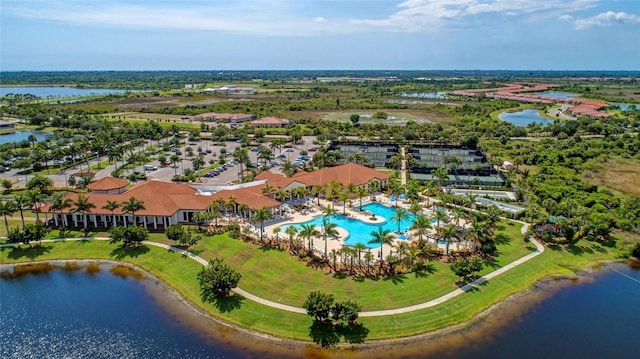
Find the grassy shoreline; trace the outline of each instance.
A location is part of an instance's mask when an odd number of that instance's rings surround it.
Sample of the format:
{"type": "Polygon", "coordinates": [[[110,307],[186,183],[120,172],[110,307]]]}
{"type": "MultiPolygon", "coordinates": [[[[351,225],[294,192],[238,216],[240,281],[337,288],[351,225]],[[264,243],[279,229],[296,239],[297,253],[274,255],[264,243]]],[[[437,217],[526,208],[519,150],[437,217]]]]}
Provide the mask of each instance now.
{"type": "MultiPolygon", "coordinates": [[[[286,312],[243,299],[233,298],[227,303],[222,302],[211,304],[202,303],[199,296],[199,289],[196,277],[201,268],[199,264],[180,254],[153,247],[127,252],[120,251],[117,246],[104,241],[78,241],[68,242],[44,243],[36,254],[25,248],[19,251],[8,248],[0,248],[0,264],[66,259],[70,260],[91,259],[120,261],[135,265],[150,273],[178,294],[191,305],[218,319],[247,330],[283,339],[307,342],[311,319],[305,315],[286,312]]],[[[371,341],[405,338],[451,330],[451,326],[465,326],[486,314],[491,308],[515,294],[529,290],[541,280],[549,278],[574,277],[576,272],[602,262],[615,260],[621,253],[621,248],[608,248],[594,242],[581,242],[568,250],[561,248],[549,248],[537,257],[495,278],[476,290],[466,293],[438,306],[409,313],[391,316],[361,318],[360,322],[369,330],[364,343],[371,341]]],[[[269,251],[253,253],[249,250],[250,244],[231,239],[224,235],[203,241],[203,248],[214,242],[227,245],[243,243],[234,249],[243,255],[253,255],[267,264],[282,260],[269,251]]],[[[247,277],[254,274],[245,272],[240,284],[243,289],[253,293],[257,288],[247,277]]],[[[197,254],[210,259],[209,250],[205,249],[197,254]]],[[[237,261],[232,256],[225,260],[237,267],[237,261]]],[[[364,290],[363,296],[376,295],[364,290]]],[[[437,290],[428,296],[437,296],[437,290]]],[[[306,294],[307,288],[300,292],[306,294]]]]}

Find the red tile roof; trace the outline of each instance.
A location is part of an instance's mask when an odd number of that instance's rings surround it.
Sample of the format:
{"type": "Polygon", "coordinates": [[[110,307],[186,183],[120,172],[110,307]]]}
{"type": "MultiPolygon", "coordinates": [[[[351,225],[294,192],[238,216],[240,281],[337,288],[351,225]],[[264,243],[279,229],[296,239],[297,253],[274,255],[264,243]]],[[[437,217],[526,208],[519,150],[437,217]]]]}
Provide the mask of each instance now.
{"type": "Polygon", "coordinates": [[[91,191],[105,191],[119,189],[126,187],[129,183],[128,181],[123,179],[112,177],[105,177],[95,181],[87,185],[87,189],[91,191]]]}
{"type": "Polygon", "coordinates": [[[277,207],[281,205],[281,202],[272,199],[261,194],[261,189],[265,186],[261,185],[256,186],[231,190],[223,190],[213,194],[210,198],[214,201],[217,199],[227,199],[233,196],[235,204],[243,204],[254,210],[259,209],[264,207],[267,208],[277,207]]]}
{"type": "Polygon", "coordinates": [[[326,168],[312,172],[303,172],[295,174],[292,178],[303,183],[307,186],[314,186],[327,184],[333,181],[338,181],[345,185],[351,183],[358,186],[367,184],[374,180],[383,181],[388,179],[389,175],[385,173],[368,167],[353,163],[348,163],[343,165],[326,168]]]}
{"type": "MultiPolygon", "coordinates": [[[[85,195],[90,203],[94,204],[96,208],[92,209],[90,213],[97,214],[111,214],[111,211],[102,208],[109,200],[121,203],[126,201],[133,197],[142,202],[146,208],[135,213],[137,215],[160,216],[171,216],[181,209],[198,211],[205,210],[214,200],[209,196],[203,196],[197,195],[197,191],[185,184],[177,184],[158,181],[148,181],[136,185],[121,194],[99,194],[89,193],[85,195]]],[[[73,193],[65,196],[75,202],[80,194],[73,193]]],[[[49,209],[50,205],[46,205],[41,211],[52,213],[49,209]]],[[[114,214],[123,214],[121,207],[113,211],[114,214]]],[[[64,212],[69,213],[75,211],[73,207],[64,212]]]]}

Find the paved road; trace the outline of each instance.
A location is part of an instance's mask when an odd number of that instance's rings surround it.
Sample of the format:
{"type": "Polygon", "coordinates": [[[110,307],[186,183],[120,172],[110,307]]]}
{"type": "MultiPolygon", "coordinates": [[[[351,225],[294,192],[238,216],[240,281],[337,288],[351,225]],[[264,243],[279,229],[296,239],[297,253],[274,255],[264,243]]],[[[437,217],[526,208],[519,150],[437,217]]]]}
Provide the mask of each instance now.
{"type": "MultiPolygon", "coordinates": [[[[440,297],[420,304],[400,308],[385,310],[360,312],[360,317],[369,317],[393,315],[411,312],[435,306],[441,304],[474,288],[485,283],[489,280],[514,268],[534,258],[544,252],[544,247],[538,242],[531,238],[532,243],[537,247],[535,251],[480,278],[440,297]]],[[[232,291],[252,301],[274,308],[290,312],[303,314],[307,312],[305,309],[282,304],[265,299],[252,294],[236,286],[232,291]]],[[[204,266],[208,265],[208,261],[203,258],[185,250],[161,243],[148,241],[144,241],[145,244],[162,248],[182,254],[196,261],[204,266]]],[[[110,238],[99,237],[97,238],[71,238],[51,240],[44,240],[41,242],[50,242],[73,241],[92,239],[95,240],[110,240],[110,238]]],[[[528,223],[515,221],[524,225],[521,230],[523,234],[527,232],[529,225],[528,223]]],[[[14,246],[14,244],[5,244],[0,247],[7,247],[14,246]]]]}

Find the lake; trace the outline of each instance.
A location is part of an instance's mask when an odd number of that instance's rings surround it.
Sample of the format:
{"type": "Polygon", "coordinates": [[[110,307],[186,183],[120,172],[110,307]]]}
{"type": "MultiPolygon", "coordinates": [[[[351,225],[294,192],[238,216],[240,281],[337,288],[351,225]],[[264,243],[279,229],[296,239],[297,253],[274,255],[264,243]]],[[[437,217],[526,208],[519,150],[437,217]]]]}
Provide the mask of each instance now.
{"type": "Polygon", "coordinates": [[[546,125],[553,124],[553,121],[541,116],[538,109],[526,109],[516,112],[502,112],[497,116],[503,121],[511,123],[517,126],[525,127],[530,124],[535,123],[546,125]]]}
{"type": "Polygon", "coordinates": [[[17,94],[31,94],[41,98],[73,97],[78,96],[88,96],[97,95],[116,94],[125,93],[127,90],[113,89],[93,89],[95,88],[88,89],[72,87],[55,87],[41,86],[43,87],[34,86],[32,87],[0,87],[0,96],[4,96],[10,93],[17,94]]]}
{"type": "Polygon", "coordinates": [[[18,131],[12,133],[4,134],[0,134],[0,144],[15,142],[19,142],[27,139],[32,133],[37,139],[40,142],[46,139],[51,134],[50,132],[34,131],[18,131]]]}
{"type": "MultiPolygon", "coordinates": [[[[88,266],[73,266],[67,269],[40,268],[15,276],[3,276],[0,280],[0,333],[0,358],[49,358],[72,357],[108,358],[197,358],[342,357],[346,354],[337,350],[322,350],[304,345],[290,346],[247,335],[207,319],[185,305],[154,280],[128,268],[95,263],[88,266]]],[[[633,358],[640,350],[640,343],[637,339],[637,324],[640,320],[640,271],[623,264],[612,264],[591,273],[584,273],[575,281],[552,281],[541,283],[530,293],[513,300],[493,312],[469,330],[441,338],[418,338],[408,343],[347,352],[351,358],[424,358],[428,357],[447,358],[633,358]]]]}

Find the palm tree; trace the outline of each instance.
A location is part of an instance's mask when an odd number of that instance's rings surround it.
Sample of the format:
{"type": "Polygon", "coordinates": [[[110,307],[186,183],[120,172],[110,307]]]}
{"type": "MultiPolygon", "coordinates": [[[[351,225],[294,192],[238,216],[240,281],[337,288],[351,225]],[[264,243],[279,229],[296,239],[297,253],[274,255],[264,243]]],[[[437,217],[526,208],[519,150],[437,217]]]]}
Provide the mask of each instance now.
{"type": "Polygon", "coordinates": [[[368,190],[364,187],[357,187],[356,192],[356,196],[359,198],[360,202],[360,210],[362,210],[362,204],[363,198],[367,196],[369,194],[368,190]]]}
{"type": "Polygon", "coordinates": [[[457,228],[454,224],[451,224],[444,228],[442,232],[442,238],[446,243],[446,249],[445,254],[448,255],[449,251],[450,243],[457,238],[458,233],[458,229],[457,228]]]}
{"type": "Polygon", "coordinates": [[[491,236],[488,226],[486,222],[477,220],[473,222],[471,227],[467,233],[468,237],[472,240],[473,244],[472,250],[475,251],[478,247],[479,244],[484,242],[491,236]]]}
{"type": "Polygon", "coordinates": [[[323,220],[323,229],[322,233],[323,237],[325,250],[324,249],[324,254],[325,258],[327,257],[328,253],[328,238],[331,237],[337,237],[338,235],[338,231],[336,230],[337,226],[335,223],[326,222],[326,224],[323,220]]]}
{"type": "Polygon", "coordinates": [[[29,196],[24,192],[17,194],[14,198],[15,203],[17,209],[20,213],[22,225],[23,229],[25,227],[24,216],[24,210],[29,209],[31,206],[31,202],[29,196]]]}
{"type": "Polygon", "coordinates": [[[133,218],[133,225],[137,225],[136,217],[135,214],[136,212],[141,210],[145,210],[146,208],[143,201],[140,201],[136,199],[136,198],[132,196],[126,201],[121,203],[123,213],[131,213],[131,214],[133,218]]]}
{"type": "Polygon", "coordinates": [[[107,200],[106,204],[101,208],[104,209],[111,211],[113,222],[113,226],[116,226],[116,222],[114,212],[116,209],[120,207],[120,205],[117,201],[111,200],[107,200]]]}
{"type": "Polygon", "coordinates": [[[9,233],[9,228],[8,223],[7,216],[11,216],[17,211],[17,207],[14,201],[0,201],[0,214],[3,215],[7,234],[9,233]]]}
{"type": "Polygon", "coordinates": [[[222,214],[220,211],[221,210],[217,207],[213,207],[213,206],[209,208],[209,211],[211,215],[211,217],[214,221],[215,228],[216,227],[218,227],[218,219],[221,218],[222,214]]]}
{"type": "Polygon", "coordinates": [[[309,251],[312,251],[312,242],[311,238],[320,234],[320,232],[316,229],[314,224],[302,224],[301,229],[299,233],[300,236],[307,239],[308,241],[308,247],[309,251]]]}
{"type": "Polygon", "coordinates": [[[440,222],[448,218],[444,210],[439,209],[434,212],[434,218],[436,221],[436,226],[439,231],[440,228],[440,222]]]}
{"type": "Polygon", "coordinates": [[[415,217],[411,228],[418,230],[419,242],[423,242],[423,235],[425,230],[431,228],[431,223],[429,218],[423,215],[417,215],[415,217]]]}
{"type": "Polygon", "coordinates": [[[361,257],[362,252],[367,250],[367,248],[365,244],[358,242],[353,247],[356,252],[357,252],[358,260],[358,265],[361,269],[362,266],[361,257]]]}
{"type": "Polygon", "coordinates": [[[432,176],[436,178],[437,183],[440,188],[442,192],[445,185],[446,185],[449,179],[449,172],[446,168],[441,166],[437,168],[431,172],[432,176]]]}
{"type": "Polygon", "coordinates": [[[26,195],[27,195],[32,206],[35,216],[36,221],[39,221],[39,211],[41,202],[46,198],[45,194],[41,192],[38,188],[34,188],[26,191],[26,195]]]}
{"type": "Polygon", "coordinates": [[[261,192],[263,195],[268,196],[273,193],[275,192],[275,187],[271,185],[268,184],[264,184],[266,185],[262,188],[261,192]]]}
{"type": "Polygon", "coordinates": [[[50,188],[54,185],[54,181],[48,177],[37,174],[31,178],[27,184],[27,189],[38,189],[40,193],[46,194],[50,194],[50,188]]]}
{"type": "Polygon", "coordinates": [[[86,213],[91,211],[91,209],[95,208],[95,206],[91,201],[90,203],[88,197],[84,196],[85,195],[80,195],[74,204],[75,208],[74,212],[80,212],[83,218],[83,226],[84,224],[83,231],[83,232],[86,237],[87,227],[87,222],[86,213]]]}
{"type": "Polygon", "coordinates": [[[273,232],[276,237],[276,242],[278,246],[279,249],[280,247],[279,233],[281,232],[281,227],[279,226],[277,226],[273,228],[273,232]]]}
{"type": "Polygon", "coordinates": [[[231,195],[224,200],[223,205],[224,208],[229,218],[228,219],[229,223],[231,223],[231,215],[235,213],[234,212],[236,207],[236,203],[235,202],[236,198],[231,195]],[[229,211],[232,210],[234,211],[229,211]]]}
{"type": "Polygon", "coordinates": [[[410,217],[409,216],[408,212],[403,208],[397,208],[395,214],[390,217],[390,220],[393,221],[397,222],[398,228],[397,233],[401,233],[400,229],[401,227],[401,221],[406,220],[410,217]]]}
{"type": "Polygon", "coordinates": [[[478,196],[474,194],[472,194],[474,193],[470,191],[466,193],[466,203],[469,207],[470,208],[475,209],[476,205],[475,203],[478,196]]]}
{"type": "Polygon", "coordinates": [[[344,188],[345,191],[347,195],[347,199],[349,200],[349,205],[352,206],[351,200],[352,200],[354,195],[356,194],[357,188],[353,183],[348,183],[344,188]]]}
{"type": "Polygon", "coordinates": [[[262,242],[263,238],[264,222],[267,220],[271,219],[273,216],[270,210],[264,207],[262,207],[254,212],[254,214],[253,218],[260,223],[260,242],[262,242]]]}
{"type": "Polygon", "coordinates": [[[66,198],[65,194],[61,193],[56,193],[53,197],[53,201],[49,209],[54,212],[57,210],[60,211],[60,215],[62,223],[63,228],[69,226],[66,222],[66,217],[63,212],[73,206],[73,202],[70,198],[66,198]]]}
{"type": "Polygon", "coordinates": [[[380,226],[377,231],[371,232],[372,239],[367,243],[372,244],[380,244],[380,251],[381,267],[382,265],[382,261],[384,257],[383,254],[383,244],[391,245],[393,242],[393,238],[391,235],[391,231],[387,229],[384,229],[380,226]]]}
{"type": "Polygon", "coordinates": [[[238,180],[240,183],[243,172],[243,165],[247,163],[249,159],[248,153],[247,153],[246,149],[241,148],[236,150],[233,153],[233,157],[236,162],[238,162],[239,167],[238,168],[238,180]]]}
{"type": "Polygon", "coordinates": [[[417,200],[412,200],[411,203],[409,210],[409,212],[413,213],[415,215],[422,211],[423,207],[417,200]]]}
{"type": "Polygon", "coordinates": [[[194,171],[197,171],[204,166],[205,162],[202,156],[197,156],[192,159],[192,167],[194,171]]]}
{"type": "Polygon", "coordinates": [[[177,176],[177,163],[180,159],[179,155],[175,154],[174,154],[170,156],[169,161],[171,162],[174,169],[174,176],[177,176]]]}
{"type": "Polygon", "coordinates": [[[286,233],[289,237],[289,241],[290,249],[293,250],[293,240],[294,236],[298,233],[298,229],[294,226],[288,226],[285,230],[285,235],[286,233]]]}

